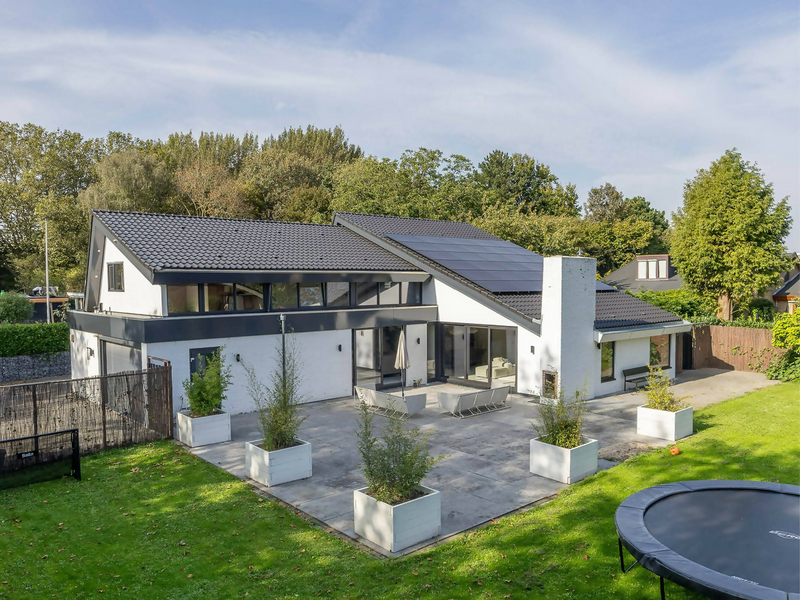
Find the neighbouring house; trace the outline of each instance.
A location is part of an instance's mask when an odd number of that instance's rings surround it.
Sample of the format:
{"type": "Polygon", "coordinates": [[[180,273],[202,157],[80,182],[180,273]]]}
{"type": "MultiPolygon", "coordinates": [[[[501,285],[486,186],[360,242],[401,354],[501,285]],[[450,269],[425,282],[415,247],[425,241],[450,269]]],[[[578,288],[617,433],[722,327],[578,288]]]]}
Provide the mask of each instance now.
{"type": "Polygon", "coordinates": [[[235,413],[254,410],[245,388],[243,362],[254,365],[265,381],[276,364],[276,350],[280,344],[280,313],[294,336],[304,368],[303,393],[309,401],[352,395],[353,385],[398,386],[402,375],[394,366],[400,331],[405,331],[410,359],[406,382],[450,381],[480,388],[508,386],[521,393],[538,394],[544,389],[583,390],[589,398],[624,390],[622,370],[654,364],[674,375],[676,364],[676,334],[692,328],[677,316],[596,281],[596,260],[582,257],[542,257],[466,223],[337,212],[331,225],[243,220],[107,211],[93,213],[84,311],[70,311],[73,378],[138,369],[151,357],[172,362],[176,411],[183,392],[181,382],[200,367],[203,358],[222,346],[234,373],[226,408],[235,413]]]}
{"type": "Polygon", "coordinates": [[[800,302],[800,271],[791,278],[786,281],[782,287],[775,291],[772,295],[772,299],[778,312],[793,314],[797,309],[798,302],[800,302]]]}
{"type": "Polygon", "coordinates": [[[629,291],[635,293],[646,291],[658,291],[677,290],[682,286],[683,280],[671,262],[668,254],[660,254],[658,255],[637,255],[635,259],[605,276],[602,281],[621,291],[629,291]]]}

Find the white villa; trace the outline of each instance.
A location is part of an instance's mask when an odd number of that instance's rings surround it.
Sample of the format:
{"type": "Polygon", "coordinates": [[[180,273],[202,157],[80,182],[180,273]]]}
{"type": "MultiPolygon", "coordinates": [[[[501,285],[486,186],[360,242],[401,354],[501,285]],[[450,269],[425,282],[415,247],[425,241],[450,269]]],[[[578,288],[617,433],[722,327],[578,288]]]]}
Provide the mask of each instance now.
{"type": "Polygon", "coordinates": [[[353,386],[396,387],[402,375],[394,366],[400,330],[405,330],[411,364],[405,382],[449,381],[480,388],[507,386],[520,393],[541,395],[543,387],[584,392],[590,398],[622,391],[626,385],[622,370],[657,365],[674,377],[677,335],[692,328],[677,316],[596,281],[595,259],[557,256],[544,258],[466,223],[337,212],[331,225],[242,220],[95,210],[93,217],[84,311],[69,311],[73,379],[143,368],[150,356],[172,363],[175,411],[180,408],[183,380],[202,367],[203,358],[221,346],[235,377],[224,409],[234,414],[255,410],[245,390],[243,363],[253,364],[265,379],[276,365],[281,313],[294,336],[304,368],[304,392],[309,401],[353,395],[353,386]]]}

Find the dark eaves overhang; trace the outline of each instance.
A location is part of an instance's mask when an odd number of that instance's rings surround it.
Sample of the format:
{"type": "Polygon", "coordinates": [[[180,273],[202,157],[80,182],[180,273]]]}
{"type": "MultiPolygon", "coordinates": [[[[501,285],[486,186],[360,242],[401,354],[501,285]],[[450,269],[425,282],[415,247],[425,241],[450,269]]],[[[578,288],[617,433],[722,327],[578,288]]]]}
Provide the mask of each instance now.
{"type": "Polygon", "coordinates": [[[440,266],[393,240],[379,236],[349,221],[340,214],[335,212],[332,224],[344,226],[384,249],[402,258],[413,265],[423,270],[472,299],[490,308],[515,323],[541,336],[541,320],[534,319],[501,302],[489,292],[474,284],[468,285],[440,266]]]}
{"type": "MultiPolygon", "coordinates": [[[[205,314],[175,317],[151,317],[112,313],[96,313],[68,310],[67,319],[70,329],[95,334],[102,338],[138,343],[155,343],[267,335],[276,335],[281,333],[279,313],[273,312],[261,313],[205,314]]],[[[357,309],[285,312],[287,327],[295,333],[372,328],[426,323],[439,320],[437,306],[407,306],[403,307],[380,307],[357,309]]]]}

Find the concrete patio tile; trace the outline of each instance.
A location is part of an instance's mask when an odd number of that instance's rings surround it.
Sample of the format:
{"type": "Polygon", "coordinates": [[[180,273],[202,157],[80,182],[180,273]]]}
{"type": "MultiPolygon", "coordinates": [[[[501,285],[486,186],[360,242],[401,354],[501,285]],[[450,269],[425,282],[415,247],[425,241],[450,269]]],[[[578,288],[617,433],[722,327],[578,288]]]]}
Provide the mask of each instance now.
{"type": "Polygon", "coordinates": [[[324,522],[332,518],[341,516],[353,512],[353,490],[343,491],[320,498],[297,503],[295,505],[304,512],[324,522]]]}
{"type": "Polygon", "coordinates": [[[355,532],[354,527],[354,515],[353,506],[351,500],[350,512],[331,518],[326,521],[326,524],[331,527],[352,538],[358,537],[355,532]]]}
{"type": "Polygon", "coordinates": [[[197,456],[227,471],[240,479],[246,478],[244,443],[239,441],[233,441],[213,445],[190,448],[186,448],[191,452],[197,456]]]}
{"type": "Polygon", "coordinates": [[[334,472],[327,477],[324,473],[320,473],[320,484],[338,489],[358,489],[366,485],[366,480],[360,470],[354,470],[346,473],[334,472]]]}
{"type": "Polygon", "coordinates": [[[268,488],[269,493],[288,503],[296,506],[301,503],[322,498],[340,493],[341,489],[324,484],[320,479],[316,479],[312,474],[312,478],[295,481],[268,488]]]}
{"type": "Polygon", "coordinates": [[[497,481],[508,482],[518,481],[527,478],[531,476],[530,470],[521,468],[516,464],[507,464],[497,464],[475,471],[476,473],[497,481]]]}
{"type": "Polygon", "coordinates": [[[439,490],[448,485],[450,481],[462,477],[469,472],[444,463],[439,463],[433,467],[426,477],[422,481],[423,485],[439,490]]]}
{"type": "Polygon", "coordinates": [[[471,494],[452,490],[442,490],[442,536],[450,535],[474,527],[508,512],[513,509],[511,506],[497,503],[471,494]]]}
{"type": "Polygon", "coordinates": [[[489,489],[500,487],[497,480],[491,479],[482,475],[467,472],[460,477],[448,481],[446,485],[447,489],[460,492],[470,493],[488,499],[489,489]],[[484,490],[488,490],[484,494],[478,493],[484,490]]]}

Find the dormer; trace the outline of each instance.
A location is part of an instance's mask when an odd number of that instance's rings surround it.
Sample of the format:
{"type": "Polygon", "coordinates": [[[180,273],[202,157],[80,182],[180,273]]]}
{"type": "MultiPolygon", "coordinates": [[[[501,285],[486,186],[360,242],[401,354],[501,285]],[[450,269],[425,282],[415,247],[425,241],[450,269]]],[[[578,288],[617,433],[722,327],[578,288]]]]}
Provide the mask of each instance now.
{"type": "Polygon", "coordinates": [[[659,255],[637,255],[636,259],[637,265],[637,280],[648,280],[669,279],[670,265],[669,255],[665,254],[659,255]]]}

